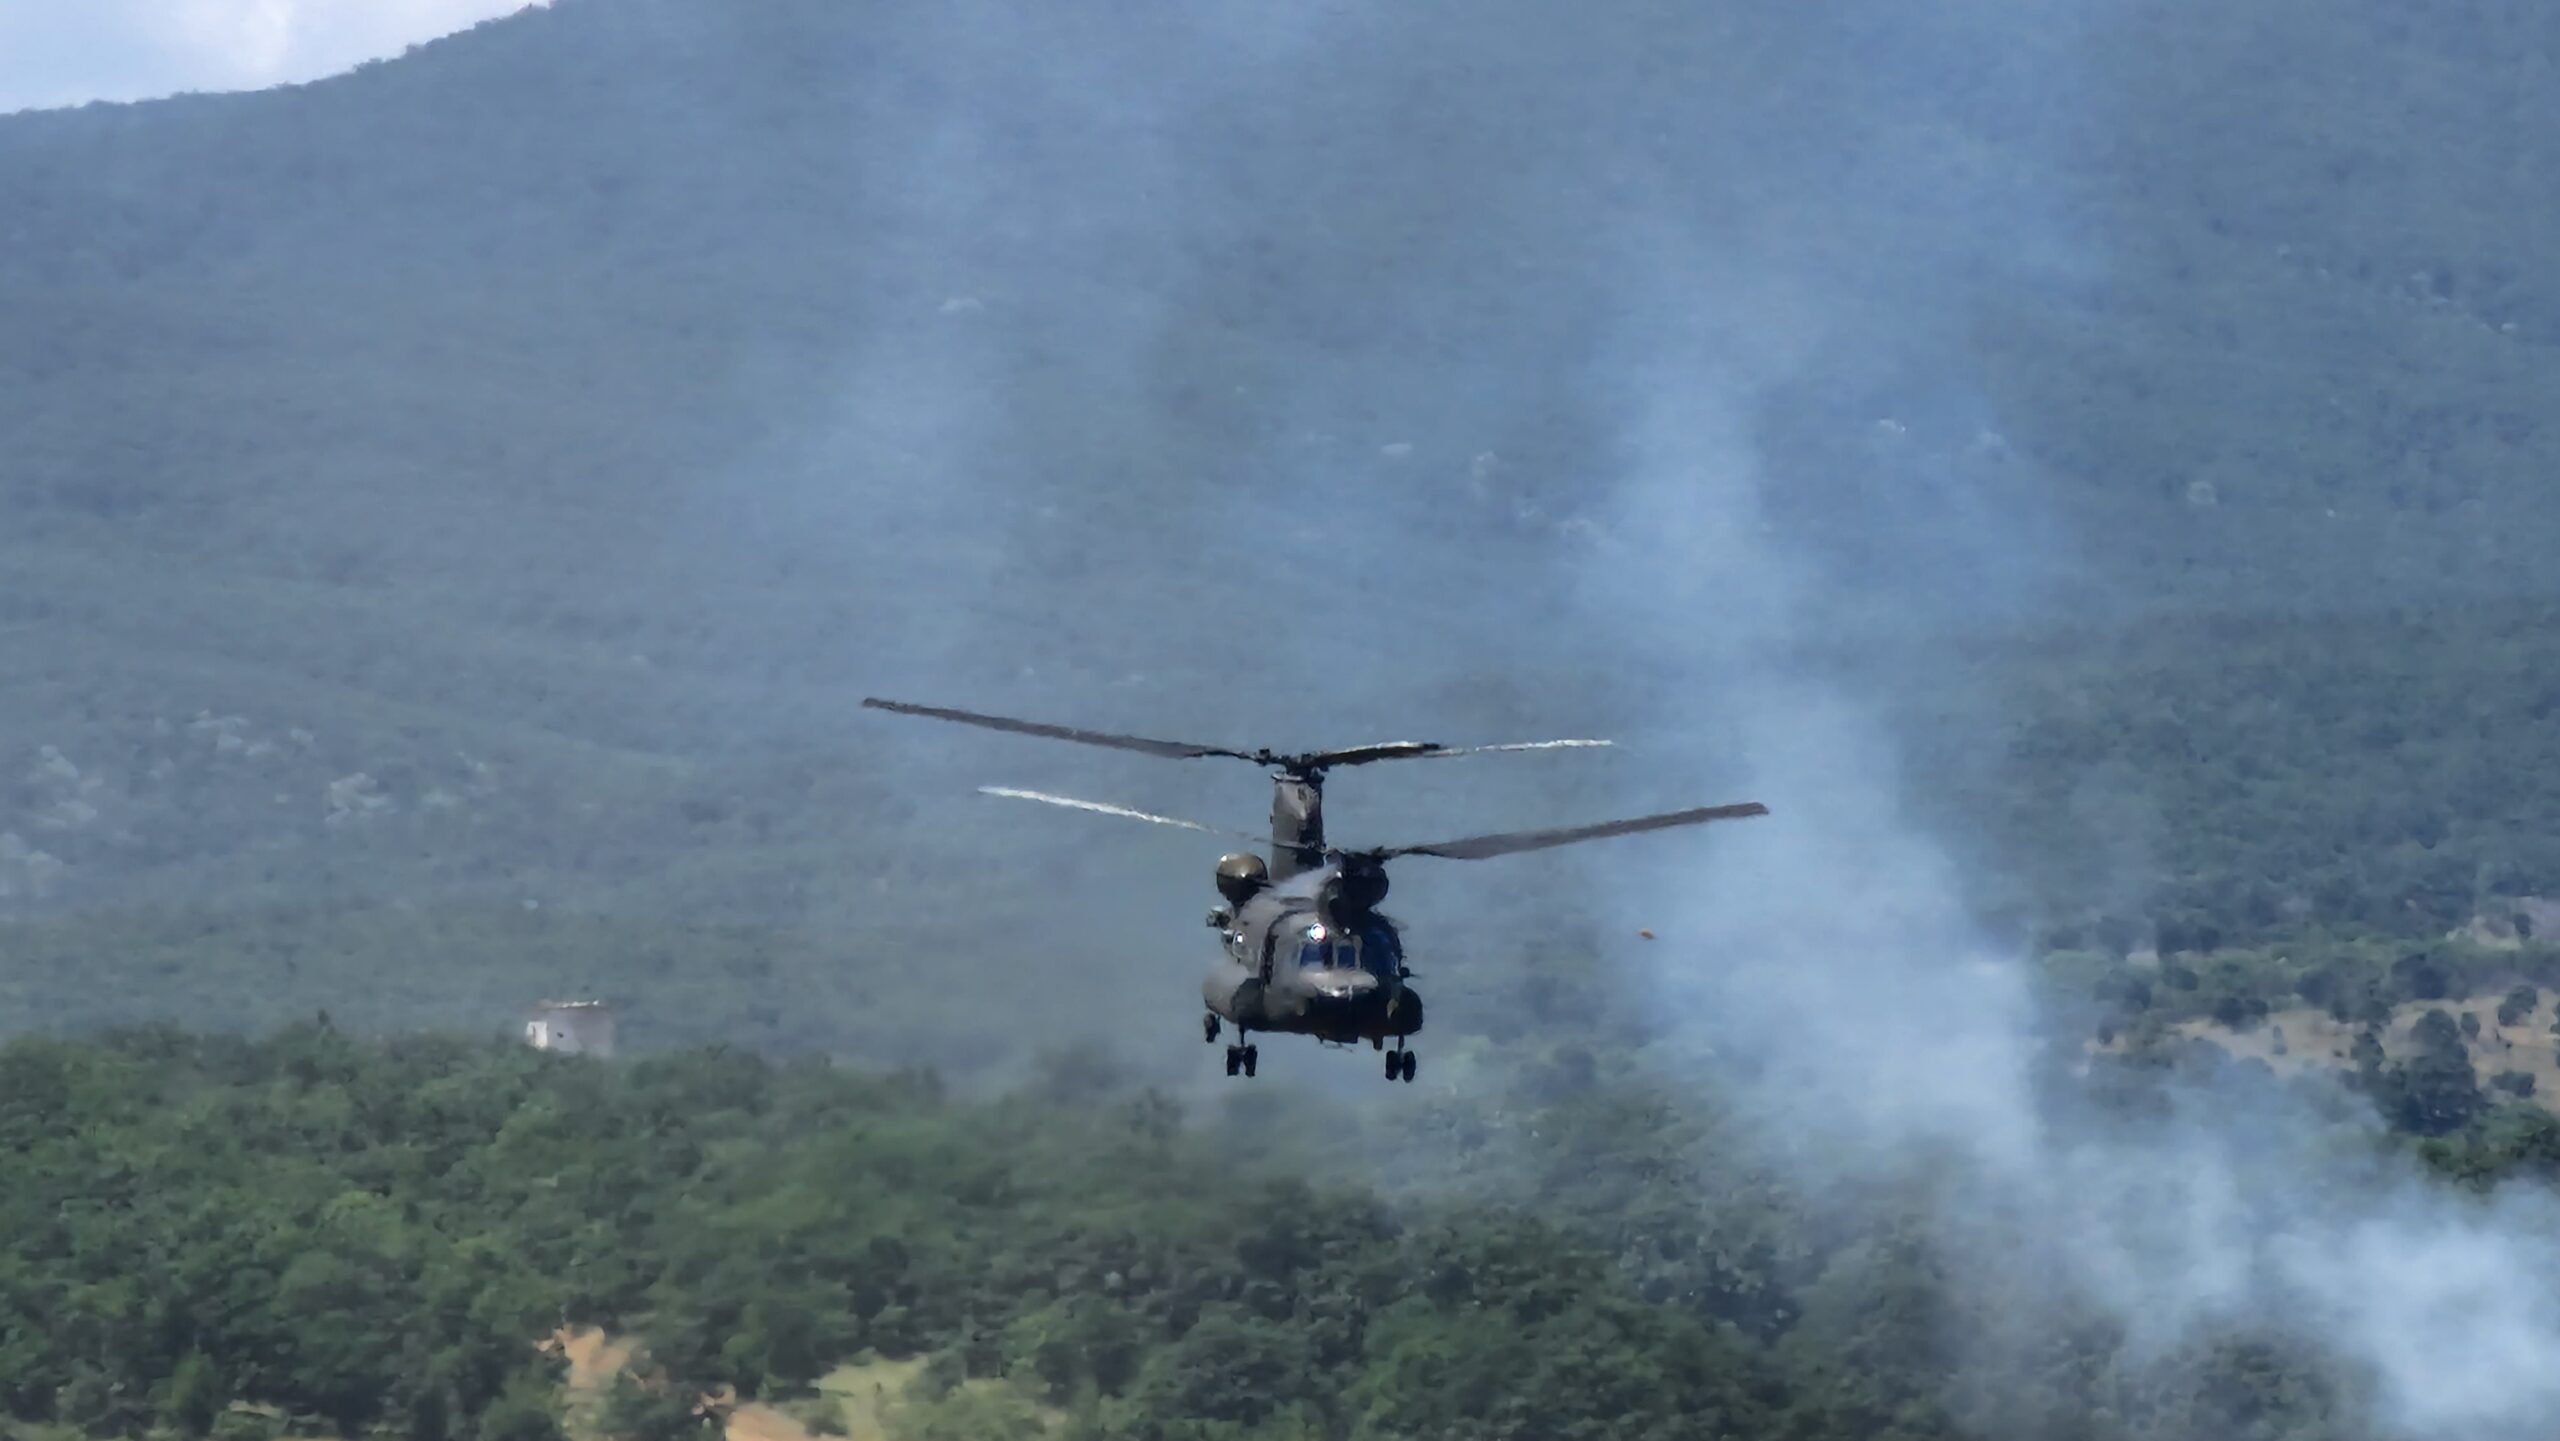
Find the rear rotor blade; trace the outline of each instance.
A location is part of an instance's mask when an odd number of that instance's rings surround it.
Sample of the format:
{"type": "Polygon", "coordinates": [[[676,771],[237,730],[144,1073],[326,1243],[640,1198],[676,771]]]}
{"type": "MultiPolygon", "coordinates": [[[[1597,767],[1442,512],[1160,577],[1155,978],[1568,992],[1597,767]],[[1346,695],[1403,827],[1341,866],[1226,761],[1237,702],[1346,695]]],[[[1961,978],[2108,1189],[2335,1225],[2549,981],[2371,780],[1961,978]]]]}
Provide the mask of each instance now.
{"type": "Polygon", "coordinates": [[[1433,742],[1402,741],[1378,743],[1354,747],[1284,756],[1274,756],[1269,759],[1286,768],[1311,770],[1363,764],[1386,759],[1426,757],[1443,753],[1444,748],[1433,742]]]}
{"type": "Polygon", "coordinates": [[[998,730],[1052,738],[1173,758],[1230,757],[1248,760],[1261,759],[1255,754],[1230,749],[1081,729],[947,708],[934,707],[867,697],[860,704],[869,708],[959,722],[998,730]]]}
{"type": "Polygon", "coordinates": [[[1426,855],[1452,859],[1480,859],[1564,845],[1588,840],[1727,819],[1743,818],[1768,814],[1766,806],[1755,802],[1694,809],[1575,827],[1483,835],[1444,842],[1347,853],[1355,858],[1380,861],[1406,855],[1426,855]]]}
{"type": "Polygon", "coordinates": [[[1105,732],[962,710],[868,697],[861,702],[862,707],[957,722],[998,730],[1179,759],[1210,757],[1234,758],[1302,774],[1396,758],[1443,758],[1477,754],[1611,746],[1609,741],[1575,739],[1450,748],[1437,742],[1397,741],[1287,755],[1264,748],[1253,751],[1105,732]]]}
{"type": "Polygon", "coordinates": [[[1553,740],[1434,749],[1428,753],[1430,758],[1450,758],[1489,753],[1528,752],[1576,748],[1614,748],[1614,742],[1606,739],[1559,739],[1553,740]]]}
{"type": "Polygon", "coordinates": [[[1029,801],[1141,821],[1261,844],[1269,839],[1206,825],[1185,819],[1141,811],[1116,805],[1008,787],[982,786],[977,789],[987,795],[1029,801]]]}

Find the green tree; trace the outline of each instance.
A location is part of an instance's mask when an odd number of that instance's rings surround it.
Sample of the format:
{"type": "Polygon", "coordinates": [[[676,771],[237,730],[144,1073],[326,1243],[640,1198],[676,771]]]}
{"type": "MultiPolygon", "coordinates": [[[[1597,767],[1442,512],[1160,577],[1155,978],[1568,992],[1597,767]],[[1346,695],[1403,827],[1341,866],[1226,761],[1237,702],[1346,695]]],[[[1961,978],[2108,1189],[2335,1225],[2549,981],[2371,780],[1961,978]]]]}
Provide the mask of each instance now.
{"type": "Polygon", "coordinates": [[[597,1428],[611,1441],[696,1441],[715,1432],[720,1423],[719,1412],[678,1386],[645,1384],[627,1369],[616,1374],[606,1387],[597,1416],[597,1428]]]}
{"type": "Polygon", "coordinates": [[[2501,1002],[2497,1011],[2497,1020],[2501,1026],[2513,1026],[2523,1023],[2539,1007],[2539,989],[2529,984],[2518,984],[2501,1002]]]}
{"type": "Polygon", "coordinates": [[[192,1350],[182,1357],[170,1376],[163,1414],[168,1424],[186,1437],[202,1437],[208,1435],[229,1399],[224,1382],[211,1361],[200,1351],[192,1350]]]}
{"type": "Polygon", "coordinates": [[[1000,1385],[972,1384],[933,1398],[920,1398],[900,1403],[891,1412],[888,1429],[895,1441],[1041,1441],[1050,1434],[1047,1420],[1030,1400],[1000,1385]]]}
{"type": "Polygon", "coordinates": [[[2395,1070],[2400,1125],[2419,1135],[2440,1135],[2459,1129],[2479,1113],[2484,1103],[2459,1026],[2442,1009],[2431,1009],[2412,1027],[2412,1053],[2395,1070]]]}
{"type": "Polygon", "coordinates": [[[477,1441],[564,1441],[557,1392],[530,1376],[519,1374],[481,1414],[476,1431],[477,1441]]]}

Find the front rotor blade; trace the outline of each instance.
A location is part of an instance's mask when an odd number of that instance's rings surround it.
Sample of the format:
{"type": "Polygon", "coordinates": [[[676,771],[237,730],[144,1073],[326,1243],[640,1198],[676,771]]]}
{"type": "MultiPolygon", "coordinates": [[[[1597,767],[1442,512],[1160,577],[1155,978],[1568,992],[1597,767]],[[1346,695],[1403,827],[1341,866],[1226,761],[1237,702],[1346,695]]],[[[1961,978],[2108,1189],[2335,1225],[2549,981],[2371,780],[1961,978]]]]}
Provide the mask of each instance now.
{"type": "Polygon", "coordinates": [[[1453,859],[1479,859],[1564,845],[1581,841],[1720,820],[1766,815],[1767,807],[1755,802],[1695,809],[1576,827],[1484,835],[1445,842],[1355,853],[1382,860],[1407,855],[1427,855],[1453,859]]]}
{"type": "Polygon", "coordinates": [[[1008,787],[980,786],[977,790],[986,795],[1025,800],[1185,829],[1212,835],[1241,839],[1259,844],[1269,838],[1209,826],[1189,820],[1152,813],[1115,805],[1008,787]]]}
{"type": "Polygon", "coordinates": [[[860,703],[867,708],[942,719],[1006,731],[1174,758],[1227,757],[1254,760],[1256,755],[1229,749],[1081,729],[946,708],[932,707],[867,697],[860,703]]]}
{"type": "Polygon", "coordinates": [[[1402,758],[1450,758],[1496,752],[1522,752],[1572,748],[1610,747],[1613,743],[1606,740],[1568,739],[1548,741],[1453,747],[1434,742],[1388,742],[1286,758],[1295,764],[1325,768],[1362,764],[1379,760],[1402,758]]]}

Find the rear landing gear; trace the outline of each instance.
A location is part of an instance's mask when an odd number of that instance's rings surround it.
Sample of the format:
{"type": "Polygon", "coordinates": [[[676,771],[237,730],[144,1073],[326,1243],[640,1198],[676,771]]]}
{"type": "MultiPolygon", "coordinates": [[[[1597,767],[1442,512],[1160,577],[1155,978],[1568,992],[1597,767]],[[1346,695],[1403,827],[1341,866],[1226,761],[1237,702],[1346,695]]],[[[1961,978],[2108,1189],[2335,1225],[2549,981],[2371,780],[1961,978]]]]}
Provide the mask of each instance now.
{"type": "Polygon", "coordinates": [[[1220,1033],[1220,1019],[1214,1012],[1204,1013],[1203,1023],[1204,1043],[1215,1043],[1220,1033]]]}
{"type": "Polygon", "coordinates": [[[1415,1054],[1401,1045],[1396,1051],[1386,1053],[1384,1063],[1384,1077],[1391,1082],[1400,1080],[1409,1084],[1414,1078],[1417,1063],[1415,1054]]]}

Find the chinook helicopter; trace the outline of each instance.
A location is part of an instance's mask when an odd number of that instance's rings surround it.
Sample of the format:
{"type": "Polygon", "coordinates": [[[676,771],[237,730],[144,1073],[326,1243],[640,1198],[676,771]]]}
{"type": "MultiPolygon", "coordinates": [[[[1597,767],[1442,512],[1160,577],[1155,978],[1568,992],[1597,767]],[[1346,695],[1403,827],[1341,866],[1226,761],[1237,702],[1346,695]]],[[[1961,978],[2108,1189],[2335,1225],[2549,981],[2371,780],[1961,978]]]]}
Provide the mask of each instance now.
{"type": "MultiPolygon", "coordinates": [[[[1255,1076],[1259,1055],[1250,1033],[1300,1034],[1339,1046],[1366,1040],[1384,1055],[1384,1078],[1411,1083],[1418,1065],[1408,1042],[1423,1026],[1423,1000],[1409,979],[1398,923],[1375,909],[1388,892],[1385,862],[1404,856],[1483,859],[1618,835],[1768,814],[1759,802],[1704,807],[1573,827],[1481,835],[1445,842],[1352,850],[1327,843],[1322,814],[1322,790],[1328,770],[1392,759],[1427,759],[1610,746],[1610,741],[1581,739],[1454,747],[1427,742],[1395,742],[1295,754],[1158,740],[868,697],[863,707],[1178,759],[1233,758],[1266,767],[1274,784],[1268,860],[1246,851],[1224,855],[1214,870],[1223,904],[1208,912],[1207,925],[1221,934],[1225,954],[1203,982],[1203,1041],[1216,1044],[1224,1022],[1235,1027],[1225,1058],[1227,1075],[1255,1076]]],[[[983,793],[1263,843],[1265,838],[1111,804],[991,785],[983,793]]]]}

